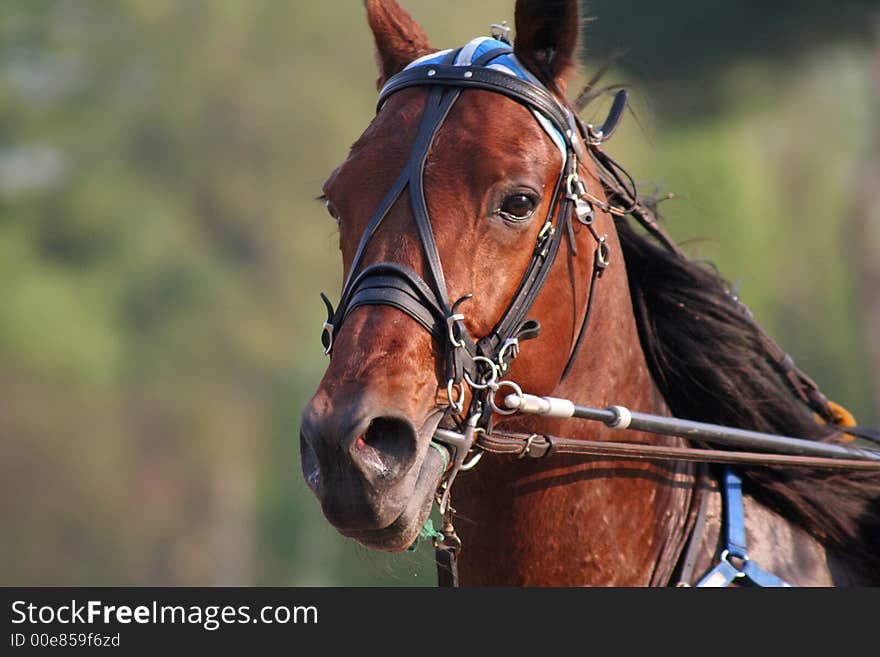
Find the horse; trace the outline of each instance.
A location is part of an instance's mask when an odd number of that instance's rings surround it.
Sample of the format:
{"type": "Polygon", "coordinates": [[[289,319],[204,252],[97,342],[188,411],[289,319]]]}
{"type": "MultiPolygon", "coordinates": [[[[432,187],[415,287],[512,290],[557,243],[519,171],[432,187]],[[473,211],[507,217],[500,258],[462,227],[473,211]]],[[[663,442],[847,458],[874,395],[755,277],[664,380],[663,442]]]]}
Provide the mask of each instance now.
{"type": "MultiPolygon", "coordinates": [[[[335,529],[369,548],[398,553],[414,544],[439,499],[446,519],[454,516],[461,547],[457,579],[464,586],[686,586],[725,561],[723,479],[716,467],[685,461],[626,460],[614,457],[532,459],[490,456],[469,471],[436,435],[466,426],[485,435],[501,427],[528,435],[565,435],[580,440],[612,441],[610,428],[568,419],[512,413],[497,396],[500,383],[543,395],[625,406],[646,412],[828,442],[840,436],[839,413],[766,334],[716,270],[685,255],[658,226],[651,208],[601,146],[616,123],[584,127],[565,91],[577,57],[580,22],[577,0],[517,0],[513,44],[503,31],[449,52],[433,48],[420,25],[393,0],[365,0],[378,66],[379,109],[344,161],[324,183],[321,198],[338,226],[345,284],[337,310],[327,299],[328,319],[322,336],[330,364],[302,415],[300,436],[303,476],[335,529]],[[452,456],[457,463],[453,506],[449,473],[452,456]]],[[[880,585],[880,476],[871,472],[751,465],[738,468],[749,560],[793,586],[880,585]]],[[[626,445],[689,447],[687,439],[633,430],[622,432],[626,445]]],[[[748,583],[740,571],[728,579],[748,583]]]]}

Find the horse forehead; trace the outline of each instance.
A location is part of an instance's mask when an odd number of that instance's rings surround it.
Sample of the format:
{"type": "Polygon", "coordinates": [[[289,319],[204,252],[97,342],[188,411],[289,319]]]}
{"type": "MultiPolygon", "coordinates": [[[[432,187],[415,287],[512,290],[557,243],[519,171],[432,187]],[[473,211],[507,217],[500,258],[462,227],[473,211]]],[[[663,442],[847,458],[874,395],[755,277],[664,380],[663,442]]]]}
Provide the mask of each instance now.
{"type": "Polygon", "coordinates": [[[557,149],[530,111],[523,105],[494,92],[482,90],[468,90],[463,92],[437,136],[435,151],[439,154],[445,145],[455,152],[458,160],[469,159],[463,156],[480,156],[468,158],[472,161],[491,163],[497,157],[512,162],[521,161],[525,164],[537,164],[549,166],[560,159],[557,149]]]}

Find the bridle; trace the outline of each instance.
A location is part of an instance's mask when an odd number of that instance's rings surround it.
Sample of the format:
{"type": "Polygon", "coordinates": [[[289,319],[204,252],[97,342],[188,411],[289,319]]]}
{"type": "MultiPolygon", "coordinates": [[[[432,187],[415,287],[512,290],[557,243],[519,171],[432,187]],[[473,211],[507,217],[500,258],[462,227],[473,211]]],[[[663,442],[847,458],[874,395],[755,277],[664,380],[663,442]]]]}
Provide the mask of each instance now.
{"type": "MultiPolygon", "coordinates": [[[[539,336],[540,323],[527,317],[546,281],[566,234],[574,246],[573,219],[588,227],[597,243],[586,317],[563,374],[567,374],[581,343],[597,281],[610,261],[606,236],[598,234],[593,226],[595,215],[592,205],[584,199],[586,187],[578,174],[579,155],[585,157],[585,143],[613,130],[611,124],[598,131],[589,130],[535,78],[519,65],[508,42],[485,38],[472,41],[467,47],[423,57],[387,81],[378,98],[377,113],[396,92],[417,86],[429,89],[419,128],[404,168],[369,220],[356,251],[336,309],[322,293],[328,314],[322,336],[326,354],[332,355],[334,337],[355,308],[370,305],[392,306],[412,317],[441,344],[446,380],[447,414],[457,418],[458,426],[478,431],[489,431],[492,413],[510,414],[494,402],[495,393],[505,385],[515,390],[515,383],[500,381],[523,342],[539,336]],[[564,158],[545,219],[517,290],[497,323],[485,337],[474,338],[465,327],[462,306],[472,295],[450,301],[424,192],[425,167],[431,144],[464,89],[478,89],[498,93],[527,107],[558,146],[564,158]],[[366,249],[391,208],[407,191],[425,262],[425,278],[400,263],[384,262],[361,268],[366,249]],[[465,384],[471,392],[469,407],[465,413],[465,384]]],[[[463,463],[456,462],[447,476],[441,511],[447,506],[449,485],[463,463]]],[[[620,108],[615,105],[614,115],[619,118],[620,108]]],[[[460,449],[453,450],[460,461],[460,449]]]]}
{"type": "MultiPolygon", "coordinates": [[[[403,169],[368,222],[354,256],[337,308],[322,294],[328,315],[321,335],[326,354],[332,356],[334,337],[352,312],[361,306],[382,305],[396,308],[413,318],[441,344],[446,378],[446,405],[442,411],[454,421],[455,429],[437,429],[432,442],[447,463],[436,497],[443,519],[442,531],[434,531],[429,523],[423,533],[435,540],[441,585],[456,584],[455,556],[461,544],[451,523],[454,515],[449,496],[456,473],[473,467],[485,451],[540,459],[555,454],[577,454],[587,457],[605,456],[620,459],[704,462],[877,470],[880,466],[880,452],[835,452],[829,448],[774,454],[575,440],[550,436],[492,432],[492,414],[505,415],[525,411],[556,418],[577,417],[602,421],[612,428],[627,428],[634,414],[621,406],[603,410],[588,409],[595,417],[568,412],[576,408],[571,401],[546,398],[539,403],[514,382],[501,379],[520,350],[520,343],[539,336],[540,323],[527,317],[548,277],[566,234],[575,255],[574,220],[588,228],[595,241],[591,281],[581,327],[561,377],[567,376],[584,339],[599,278],[610,262],[606,236],[598,234],[593,224],[597,208],[616,217],[632,216],[670,250],[686,257],[657,224],[650,207],[640,203],[634,182],[599,146],[615,129],[626,103],[626,93],[618,91],[607,120],[600,129],[582,123],[573,111],[555,99],[552,93],[519,65],[508,42],[502,38],[473,40],[466,47],[422,57],[388,80],[379,95],[377,113],[393,93],[413,87],[428,88],[428,95],[413,146],[403,169]],[[564,162],[529,262],[514,295],[497,323],[485,337],[473,338],[465,326],[461,307],[472,295],[450,301],[424,192],[425,165],[432,143],[463,90],[478,89],[498,93],[527,107],[561,150],[564,162]],[[425,261],[426,279],[400,263],[383,262],[360,269],[367,248],[391,208],[407,192],[425,261]],[[600,180],[608,202],[591,193],[578,174],[578,163],[591,156],[601,170],[600,180]],[[496,403],[496,395],[505,388],[510,392],[503,404],[496,403]],[[471,391],[471,399],[465,412],[465,384],[471,391]],[[528,398],[537,406],[526,410],[528,398]],[[620,421],[625,411],[627,427],[620,421]]],[[[830,424],[836,424],[839,410],[769,337],[760,335],[778,370],[798,397],[830,424]]],[[[673,419],[670,432],[658,428],[665,418],[643,415],[644,431],[695,438],[680,426],[696,424],[673,419]]],[[[878,441],[877,432],[852,426],[845,431],[878,441]]],[[[710,433],[729,428],[707,425],[710,433]]]]}

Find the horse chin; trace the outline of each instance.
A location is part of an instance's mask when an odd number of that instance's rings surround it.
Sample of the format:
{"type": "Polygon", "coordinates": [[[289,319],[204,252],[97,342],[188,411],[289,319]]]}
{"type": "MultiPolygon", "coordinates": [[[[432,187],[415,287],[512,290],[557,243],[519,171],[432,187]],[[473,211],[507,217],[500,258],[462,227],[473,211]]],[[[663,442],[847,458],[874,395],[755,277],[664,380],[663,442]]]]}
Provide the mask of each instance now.
{"type": "Polygon", "coordinates": [[[445,464],[439,452],[434,449],[429,449],[423,462],[414,488],[399,516],[386,528],[375,530],[339,530],[344,536],[354,539],[368,548],[394,553],[403,551],[412,545],[418,537],[419,532],[429,517],[437,488],[444,472],[445,464]]]}

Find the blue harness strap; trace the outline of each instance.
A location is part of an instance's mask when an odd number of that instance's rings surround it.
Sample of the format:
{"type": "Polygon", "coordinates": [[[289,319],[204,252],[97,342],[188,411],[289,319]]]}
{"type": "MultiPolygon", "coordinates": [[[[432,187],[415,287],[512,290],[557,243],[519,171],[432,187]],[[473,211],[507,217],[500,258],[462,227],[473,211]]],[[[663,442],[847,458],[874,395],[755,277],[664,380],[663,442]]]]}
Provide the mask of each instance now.
{"type": "Polygon", "coordinates": [[[724,522],[725,548],[721,555],[719,563],[708,572],[695,586],[700,587],[728,587],[735,579],[744,578],[756,586],[763,587],[791,587],[791,584],[759,567],[748,558],[741,479],[731,468],[725,468],[722,479],[722,490],[724,509],[724,522]],[[729,561],[731,557],[741,560],[744,564],[739,568],[729,561]]]}
{"type": "Polygon", "coordinates": [[[748,560],[745,527],[744,508],[742,500],[742,490],[741,479],[731,468],[724,468],[722,489],[725,512],[726,549],[729,555],[744,560],[748,560]]]}

